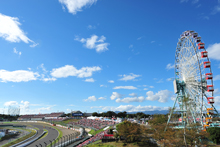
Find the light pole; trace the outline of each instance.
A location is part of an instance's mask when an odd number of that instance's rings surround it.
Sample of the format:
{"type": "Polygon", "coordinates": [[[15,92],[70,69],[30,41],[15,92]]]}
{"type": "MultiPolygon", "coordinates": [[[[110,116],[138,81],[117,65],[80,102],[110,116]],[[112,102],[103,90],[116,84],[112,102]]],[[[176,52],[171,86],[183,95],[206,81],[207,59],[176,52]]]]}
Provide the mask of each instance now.
{"type": "Polygon", "coordinates": [[[52,147],[52,142],[53,141],[49,140],[51,144],[50,143],[51,147],[52,147]]]}
{"type": "Polygon", "coordinates": [[[45,147],[47,147],[46,141],[45,143],[44,141],[45,147]]]}
{"type": "Polygon", "coordinates": [[[61,142],[61,147],[62,147],[62,137],[60,138],[61,142]]]}
{"type": "MultiPolygon", "coordinates": [[[[55,147],[56,141],[57,140],[53,139],[52,142],[54,142],[54,147],[55,147]]],[[[52,147],[52,143],[51,146],[52,147]]]]}
{"type": "Polygon", "coordinates": [[[71,135],[70,133],[68,136],[69,137],[68,144],[70,144],[70,141],[71,137],[70,139],[71,135]]]}

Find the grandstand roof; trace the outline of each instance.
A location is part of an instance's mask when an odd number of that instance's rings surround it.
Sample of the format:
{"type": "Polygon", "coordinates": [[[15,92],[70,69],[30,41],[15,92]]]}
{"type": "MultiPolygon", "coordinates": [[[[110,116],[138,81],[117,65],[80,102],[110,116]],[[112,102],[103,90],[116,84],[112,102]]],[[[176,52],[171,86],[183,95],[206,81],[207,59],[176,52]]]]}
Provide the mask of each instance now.
{"type": "Polygon", "coordinates": [[[82,112],[78,110],[77,111],[73,111],[70,113],[82,113],[82,112]]]}

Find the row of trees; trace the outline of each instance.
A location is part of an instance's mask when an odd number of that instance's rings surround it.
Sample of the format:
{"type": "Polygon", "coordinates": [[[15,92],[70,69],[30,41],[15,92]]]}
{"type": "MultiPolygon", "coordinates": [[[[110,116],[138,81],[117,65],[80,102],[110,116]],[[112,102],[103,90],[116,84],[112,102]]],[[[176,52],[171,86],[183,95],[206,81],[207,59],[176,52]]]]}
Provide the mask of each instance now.
{"type": "Polygon", "coordinates": [[[0,121],[9,120],[7,121],[18,120],[16,119],[20,116],[18,115],[13,116],[4,114],[0,114],[0,121]]]}
{"type": "Polygon", "coordinates": [[[116,113],[112,111],[106,111],[108,112],[96,113],[98,112],[94,112],[93,111],[92,116],[105,117],[111,117],[115,116],[113,117],[128,118],[147,118],[151,115],[145,114],[143,112],[139,112],[135,114],[128,114],[126,111],[122,112],[116,113]]]}
{"type": "Polygon", "coordinates": [[[210,140],[214,142],[215,143],[220,143],[220,128],[210,128],[206,131],[198,131],[198,125],[200,124],[194,124],[188,127],[187,127],[184,132],[184,129],[174,129],[172,125],[168,126],[165,132],[165,128],[167,124],[167,117],[164,115],[154,115],[154,119],[153,119],[149,121],[150,127],[149,126],[147,127],[143,125],[140,125],[136,123],[132,123],[128,121],[125,121],[121,123],[116,126],[118,133],[115,134],[116,139],[118,137],[123,138],[125,142],[141,142],[141,141],[150,143],[151,145],[149,146],[158,146],[151,141],[149,141],[150,137],[154,138],[160,146],[173,146],[177,147],[182,146],[195,146],[208,145],[208,141],[210,140]]]}

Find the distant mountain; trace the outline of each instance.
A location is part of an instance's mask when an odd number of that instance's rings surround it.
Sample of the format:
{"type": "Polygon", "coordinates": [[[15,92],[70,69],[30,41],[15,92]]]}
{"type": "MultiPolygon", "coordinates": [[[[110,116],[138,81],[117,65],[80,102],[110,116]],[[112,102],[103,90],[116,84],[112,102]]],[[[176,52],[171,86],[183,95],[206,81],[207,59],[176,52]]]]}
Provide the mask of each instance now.
{"type": "MultiPolygon", "coordinates": [[[[143,112],[144,114],[149,114],[149,115],[152,115],[152,114],[167,114],[168,113],[168,110],[161,110],[160,112],[159,110],[155,110],[155,111],[141,111],[141,112],[143,112]]],[[[139,112],[127,112],[127,114],[135,114],[139,112]]],[[[118,114],[120,111],[115,111],[116,114],[118,114]]],[[[140,111],[139,111],[140,112],[140,111]]]]}

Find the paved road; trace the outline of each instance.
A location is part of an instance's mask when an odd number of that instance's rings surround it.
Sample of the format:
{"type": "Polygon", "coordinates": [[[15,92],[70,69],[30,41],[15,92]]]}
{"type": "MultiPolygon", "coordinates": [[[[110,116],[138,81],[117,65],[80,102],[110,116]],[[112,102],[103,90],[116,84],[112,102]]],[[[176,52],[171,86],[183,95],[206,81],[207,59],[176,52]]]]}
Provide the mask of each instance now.
{"type": "MultiPolygon", "coordinates": [[[[40,143],[43,146],[45,146],[45,142],[47,145],[50,144],[50,140],[52,141],[57,138],[59,134],[57,130],[51,127],[50,125],[42,123],[26,123],[33,126],[34,127],[39,128],[39,130],[43,130],[44,129],[48,130],[48,135],[41,139],[34,142],[28,146],[26,147],[38,147],[36,146],[40,147],[40,143]]],[[[67,135],[74,134],[75,132],[75,136],[77,135],[78,137],[79,133],[77,131],[71,130],[65,128],[57,127],[58,129],[62,131],[63,136],[66,136],[65,139],[66,140],[67,140],[67,135]]],[[[62,138],[62,142],[64,141],[64,137],[62,138]]],[[[61,141],[60,139],[59,144],[61,141]]],[[[69,135],[68,138],[70,137],[69,135]]]]}
{"type": "MultiPolygon", "coordinates": [[[[40,144],[42,144],[42,146],[45,146],[45,142],[47,145],[50,144],[50,140],[52,141],[57,138],[59,134],[57,130],[51,127],[50,125],[42,123],[30,123],[32,122],[27,123],[23,122],[24,123],[19,123],[15,124],[18,125],[22,124],[20,125],[32,126],[29,128],[38,128],[37,133],[37,134],[33,139],[37,138],[38,137],[42,134],[44,130],[43,129],[49,130],[48,131],[48,135],[43,138],[39,140],[37,140],[31,144],[26,147],[38,147],[36,146],[40,147],[40,144]]],[[[79,135],[79,132],[72,130],[64,128],[58,127],[57,128],[62,131],[63,135],[64,136],[66,136],[65,139],[65,140],[69,139],[70,135],[70,134],[74,134],[75,137],[79,135]]],[[[63,143],[64,139],[64,138],[63,136],[62,141],[63,143]]],[[[29,141],[33,140],[31,139],[29,140],[27,141],[29,141]]],[[[72,136],[73,138],[73,135],[72,136]]],[[[8,143],[8,140],[7,141],[8,143]]]]}
{"type": "Polygon", "coordinates": [[[45,146],[45,142],[48,146],[50,143],[49,139],[50,140],[52,141],[52,140],[57,138],[59,134],[57,130],[48,126],[38,125],[32,124],[33,127],[36,127],[40,129],[38,130],[42,130],[44,129],[48,131],[47,137],[46,135],[45,137],[41,139],[36,141],[26,147],[36,147],[36,145],[40,146],[40,144],[43,146],[45,146]]]}
{"type": "MultiPolygon", "coordinates": [[[[38,128],[36,136],[29,140],[28,140],[25,142],[24,143],[28,142],[38,137],[42,134],[44,130],[43,131],[43,126],[33,125],[31,125],[35,128],[38,128]]],[[[26,124],[22,123],[24,125],[28,125],[30,124],[26,124]]]]}

